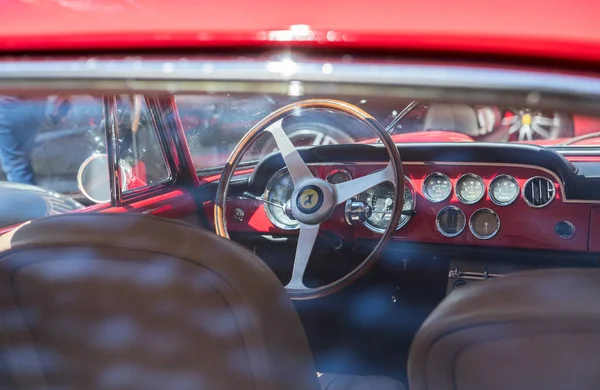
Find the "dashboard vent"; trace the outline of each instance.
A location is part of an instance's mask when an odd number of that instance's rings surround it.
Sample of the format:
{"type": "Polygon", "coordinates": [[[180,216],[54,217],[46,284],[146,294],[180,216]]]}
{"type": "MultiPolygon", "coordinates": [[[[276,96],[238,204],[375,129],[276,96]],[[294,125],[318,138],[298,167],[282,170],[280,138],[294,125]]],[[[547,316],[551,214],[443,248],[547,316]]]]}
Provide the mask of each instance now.
{"type": "Polygon", "coordinates": [[[542,177],[534,177],[527,181],[523,189],[523,195],[526,202],[530,207],[539,208],[547,206],[555,198],[556,194],[554,183],[549,179],[542,177]]]}

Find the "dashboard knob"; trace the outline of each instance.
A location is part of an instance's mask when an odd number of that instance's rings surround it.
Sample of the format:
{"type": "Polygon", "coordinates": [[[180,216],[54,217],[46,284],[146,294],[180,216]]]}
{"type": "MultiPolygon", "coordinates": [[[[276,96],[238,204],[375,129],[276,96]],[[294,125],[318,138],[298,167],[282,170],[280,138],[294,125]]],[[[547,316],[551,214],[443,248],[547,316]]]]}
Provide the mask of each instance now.
{"type": "Polygon", "coordinates": [[[372,214],[372,210],[370,206],[365,203],[361,201],[356,201],[351,199],[346,202],[345,209],[345,219],[348,224],[351,225],[354,223],[363,222],[367,220],[372,214]]]}
{"type": "Polygon", "coordinates": [[[574,236],[575,232],[575,228],[573,224],[571,222],[567,221],[561,221],[556,224],[555,229],[556,234],[560,237],[564,239],[568,239],[574,236]]]}

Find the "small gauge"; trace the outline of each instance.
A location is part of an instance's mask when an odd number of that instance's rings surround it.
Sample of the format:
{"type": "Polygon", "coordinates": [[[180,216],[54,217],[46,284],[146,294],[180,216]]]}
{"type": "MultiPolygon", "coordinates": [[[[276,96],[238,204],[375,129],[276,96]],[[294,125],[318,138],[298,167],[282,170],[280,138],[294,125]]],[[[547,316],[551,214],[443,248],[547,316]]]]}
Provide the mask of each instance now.
{"type": "Polygon", "coordinates": [[[352,178],[351,174],[347,171],[343,169],[332,169],[334,170],[330,171],[326,178],[327,181],[332,184],[337,184],[342,183],[348,181],[350,181],[352,178]]]}
{"type": "Polygon", "coordinates": [[[474,236],[480,239],[489,239],[495,236],[498,232],[500,228],[500,220],[497,214],[492,210],[485,207],[474,212],[471,216],[469,222],[470,229],[474,236]]]}
{"type": "Polygon", "coordinates": [[[286,213],[283,206],[290,200],[294,189],[294,185],[288,170],[284,168],[273,175],[273,176],[268,183],[263,197],[271,203],[264,203],[266,214],[270,221],[276,226],[285,230],[294,230],[299,228],[299,222],[289,217],[286,213]]]}
{"type": "Polygon", "coordinates": [[[437,203],[441,202],[445,200],[451,195],[452,191],[452,184],[447,176],[439,172],[435,172],[427,176],[424,181],[422,190],[424,195],[430,202],[437,203]]]}
{"type": "Polygon", "coordinates": [[[461,176],[458,180],[456,184],[456,193],[457,197],[462,203],[467,204],[474,204],[481,200],[485,194],[485,185],[481,177],[474,174],[468,173],[461,176]]]}
{"type": "Polygon", "coordinates": [[[457,207],[453,206],[446,206],[439,211],[436,218],[436,225],[441,234],[448,237],[453,237],[457,236],[462,233],[466,225],[466,219],[465,215],[462,210],[457,207]]]}
{"type": "Polygon", "coordinates": [[[496,204],[500,206],[506,206],[511,204],[518,198],[520,191],[518,183],[514,177],[507,175],[498,175],[490,182],[489,191],[490,199],[496,204]]]}

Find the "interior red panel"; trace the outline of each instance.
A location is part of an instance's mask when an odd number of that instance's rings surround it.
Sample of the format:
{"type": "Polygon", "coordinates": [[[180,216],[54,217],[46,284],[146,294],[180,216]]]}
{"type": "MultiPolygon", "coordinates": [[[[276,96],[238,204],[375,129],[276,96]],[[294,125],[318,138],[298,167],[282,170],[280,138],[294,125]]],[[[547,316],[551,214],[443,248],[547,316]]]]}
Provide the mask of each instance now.
{"type": "Polygon", "coordinates": [[[589,248],[590,252],[600,252],[600,207],[593,207],[591,210],[590,231],[589,242],[589,248]]]}
{"type": "MultiPolygon", "coordinates": [[[[496,164],[440,164],[404,163],[405,174],[413,185],[416,197],[416,215],[411,218],[406,225],[395,233],[394,240],[402,241],[465,245],[570,251],[600,251],[600,244],[588,247],[590,236],[590,215],[595,203],[586,201],[565,200],[558,178],[551,172],[544,169],[531,166],[496,164]],[[440,203],[431,203],[423,196],[421,187],[426,176],[433,172],[440,172],[449,176],[454,188],[459,177],[467,172],[481,176],[487,187],[492,179],[499,174],[507,174],[516,178],[521,189],[529,178],[536,176],[546,177],[554,181],[557,191],[556,198],[548,206],[541,208],[532,208],[527,205],[521,196],[509,206],[499,206],[493,203],[486,191],[485,197],[474,205],[465,205],[458,200],[454,192],[449,199],[440,203]],[[501,224],[498,234],[487,240],[478,239],[470,231],[468,225],[462,233],[456,237],[446,237],[437,230],[435,219],[439,210],[448,205],[453,205],[462,209],[468,219],[475,210],[482,208],[490,208],[498,214],[501,224]],[[570,221],[576,228],[574,236],[569,239],[560,238],[555,232],[555,225],[561,221],[570,221]]],[[[260,202],[243,198],[229,200],[227,207],[228,227],[232,232],[249,232],[267,234],[296,234],[296,231],[283,231],[272,224],[267,217],[264,208],[260,202]],[[243,222],[237,222],[230,218],[235,207],[244,210],[245,216],[243,222]]],[[[334,215],[321,229],[335,232],[347,238],[361,239],[366,238],[376,239],[380,236],[361,224],[350,226],[344,221],[343,207],[338,206],[334,215]]],[[[362,176],[384,167],[376,164],[360,165],[319,165],[311,166],[311,171],[324,179],[331,170],[342,167],[356,177],[362,176]]],[[[213,217],[213,202],[207,202],[203,207],[211,222],[213,217]]],[[[600,209],[598,207],[596,220],[597,230],[600,237],[600,209]]]]}

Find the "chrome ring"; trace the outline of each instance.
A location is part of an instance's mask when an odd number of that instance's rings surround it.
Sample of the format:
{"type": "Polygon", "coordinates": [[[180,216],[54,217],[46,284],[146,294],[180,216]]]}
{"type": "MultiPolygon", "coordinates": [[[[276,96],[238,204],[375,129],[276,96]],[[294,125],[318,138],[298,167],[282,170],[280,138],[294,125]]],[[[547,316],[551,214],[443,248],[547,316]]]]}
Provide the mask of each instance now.
{"type": "Polygon", "coordinates": [[[480,201],[485,195],[486,191],[486,187],[484,182],[482,178],[478,175],[471,173],[465,173],[459,177],[457,181],[455,190],[457,198],[460,202],[467,205],[471,205],[476,203],[480,201]],[[461,180],[467,177],[473,177],[481,183],[483,189],[481,194],[476,200],[472,201],[468,201],[463,198],[460,194],[460,190],[459,185],[461,180]]]}
{"type": "Polygon", "coordinates": [[[483,240],[491,239],[493,237],[499,232],[501,223],[500,219],[496,212],[491,209],[487,208],[482,208],[477,210],[470,216],[469,221],[469,227],[472,234],[477,238],[483,240]],[[498,223],[497,229],[490,235],[484,236],[479,234],[474,230],[473,223],[473,216],[480,212],[488,212],[493,215],[496,219],[498,223]]]}
{"type": "Polygon", "coordinates": [[[455,237],[459,235],[463,232],[466,225],[466,217],[463,211],[459,208],[455,206],[446,206],[439,211],[436,216],[436,226],[438,231],[443,235],[447,237],[455,237]],[[455,233],[451,234],[444,231],[443,230],[440,225],[439,220],[440,214],[447,209],[454,209],[459,211],[463,215],[464,223],[460,230],[455,233]]]}
{"type": "Polygon", "coordinates": [[[521,195],[528,206],[532,208],[542,208],[548,206],[555,199],[557,191],[555,187],[555,183],[550,179],[546,177],[542,176],[534,176],[527,180],[523,186],[521,190],[521,195]],[[547,181],[547,182],[551,183],[553,190],[552,195],[548,201],[548,202],[542,205],[534,205],[530,203],[525,195],[525,190],[529,182],[536,179],[542,179],[547,181]]]}
{"type": "Polygon", "coordinates": [[[501,174],[493,178],[490,183],[488,189],[488,193],[492,202],[499,206],[507,206],[515,202],[518,198],[521,193],[518,182],[513,176],[505,174],[501,174]],[[493,194],[492,187],[496,181],[502,179],[507,179],[512,182],[517,186],[517,192],[515,197],[509,201],[505,202],[501,202],[494,198],[493,194]]]}
{"type": "Polygon", "coordinates": [[[438,172],[433,172],[426,176],[423,182],[422,187],[422,192],[425,198],[429,201],[433,203],[438,203],[442,202],[446,200],[452,195],[453,187],[453,186],[448,176],[442,173],[438,172]],[[448,194],[442,199],[434,199],[432,198],[427,194],[426,187],[427,180],[434,175],[438,175],[443,177],[447,179],[450,184],[450,190],[448,194]]]}
{"type": "Polygon", "coordinates": [[[331,176],[337,173],[343,173],[349,179],[345,181],[353,180],[351,179],[353,178],[352,175],[347,170],[339,168],[335,168],[328,173],[325,180],[331,184],[334,184],[329,181],[330,176],[331,176]]]}

